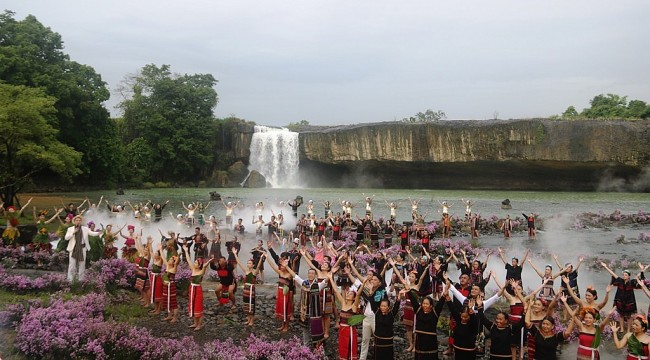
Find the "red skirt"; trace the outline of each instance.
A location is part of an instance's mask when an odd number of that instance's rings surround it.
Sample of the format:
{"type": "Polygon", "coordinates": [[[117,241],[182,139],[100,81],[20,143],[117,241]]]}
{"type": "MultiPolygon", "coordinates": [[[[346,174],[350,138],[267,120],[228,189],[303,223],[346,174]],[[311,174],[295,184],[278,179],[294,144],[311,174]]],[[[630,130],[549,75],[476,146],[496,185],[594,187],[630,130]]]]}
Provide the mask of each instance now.
{"type": "Polygon", "coordinates": [[[189,293],[188,309],[190,317],[198,318],[202,317],[203,313],[203,292],[201,284],[190,284],[189,293]]]}
{"type": "Polygon", "coordinates": [[[354,360],[358,359],[357,346],[358,344],[357,331],[355,327],[346,325],[340,325],[339,332],[339,339],[338,344],[339,352],[339,359],[344,360],[354,360]]]}
{"type": "Polygon", "coordinates": [[[279,286],[278,288],[276,302],[276,310],[275,314],[277,319],[281,320],[284,322],[288,322],[290,317],[293,315],[293,293],[289,290],[285,296],[284,291],[284,286],[279,286]]]}
{"type": "Polygon", "coordinates": [[[150,289],[149,294],[150,292],[150,300],[153,304],[153,302],[158,302],[162,301],[163,297],[163,286],[162,275],[159,273],[155,273],[151,272],[149,275],[150,289]]]}
{"type": "Polygon", "coordinates": [[[163,298],[165,309],[169,312],[177,309],[178,307],[177,301],[176,286],[175,282],[171,282],[165,281],[163,285],[163,298]]]}
{"type": "Polygon", "coordinates": [[[136,271],[136,279],[135,288],[140,291],[142,291],[146,289],[147,288],[148,270],[147,268],[139,267],[138,267],[136,271]]]}
{"type": "Polygon", "coordinates": [[[403,311],[402,324],[407,327],[413,327],[414,323],[414,310],[411,303],[409,299],[407,299],[404,306],[403,311]]]}
{"type": "Polygon", "coordinates": [[[244,283],[243,294],[243,309],[245,314],[250,315],[255,315],[255,284],[248,283],[244,283]]]}

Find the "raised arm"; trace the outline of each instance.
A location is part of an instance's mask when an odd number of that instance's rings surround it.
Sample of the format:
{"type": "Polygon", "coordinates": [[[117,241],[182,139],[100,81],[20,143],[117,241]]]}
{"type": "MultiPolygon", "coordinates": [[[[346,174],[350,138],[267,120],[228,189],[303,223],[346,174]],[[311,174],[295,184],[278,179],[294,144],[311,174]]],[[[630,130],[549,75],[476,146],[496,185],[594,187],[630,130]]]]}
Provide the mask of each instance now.
{"type": "Polygon", "coordinates": [[[564,268],[560,263],[558,259],[558,257],[555,253],[553,256],[554,260],[557,265],[559,269],[564,269],[564,268]]]}
{"type": "Polygon", "coordinates": [[[338,301],[338,302],[342,307],[344,303],[345,305],[345,300],[338,289],[338,285],[337,287],[334,280],[333,281],[333,276],[331,272],[330,271],[327,275],[329,281],[331,285],[330,287],[335,296],[338,301]]]}
{"type": "Polygon", "coordinates": [[[500,258],[504,264],[505,266],[507,263],[507,262],[503,254],[503,248],[502,250],[499,246],[498,251],[498,253],[500,258]]]}
{"type": "Polygon", "coordinates": [[[542,278],[544,277],[544,275],[535,265],[530,258],[527,260],[531,266],[535,271],[538,275],[539,276],[542,278]]]}
{"type": "MultiPolygon", "coordinates": [[[[281,275],[281,273],[278,268],[274,262],[269,259],[271,258],[265,257],[267,260],[267,262],[271,267],[274,271],[280,275],[281,275]]],[[[271,248],[270,250],[272,250],[271,248]]]]}
{"type": "MultiPolygon", "coordinates": [[[[247,272],[246,268],[244,267],[238,255],[238,251],[237,249],[233,247],[232,251],[238,265],[244,274],[248,273],[247,272]]],[[[261,262],[261,257],[260,260],[261,262]]]]}
{"type": "MultiPolygon", "coordinates": [[[[597,304],[597,307],[599,310],[603,308],[607,305],[609,298],[610,293],[614,286],[610,284],[606,287],[605,299],[604,297],[603,301],[597,304]]],[[[643,286],[645,286],[645,283],[644,285],[642,280],[638,283],[643,286]]],[[[650,297],[650,293],[646,290],[646,294],[649,298],[650,297]]]]}
{"type": "MultiPolygon", "coordinates": [[[[189,251],[187,245],[183,245],[182,248],[185,255],[186,259],[190,259],[189,251]]],[[[189,266],[192,271],[201,270],[200,268],[195,267],[194,263],[190,261],[188,261],[189,266]]]]}
{"type": "Polygon", "coordinates": [[[601,261],[600,264],[613,278],[618,278],[618,275],[611,270],[607,265],[606,263],[601,261]]]}
{"type": "Polygon", "coordinates": [[[578,259],[578,263],[575,269],[576,272],[580,267],[582,263],[583,263],[585,259],[584,256],[580,256],[578,259]]]}

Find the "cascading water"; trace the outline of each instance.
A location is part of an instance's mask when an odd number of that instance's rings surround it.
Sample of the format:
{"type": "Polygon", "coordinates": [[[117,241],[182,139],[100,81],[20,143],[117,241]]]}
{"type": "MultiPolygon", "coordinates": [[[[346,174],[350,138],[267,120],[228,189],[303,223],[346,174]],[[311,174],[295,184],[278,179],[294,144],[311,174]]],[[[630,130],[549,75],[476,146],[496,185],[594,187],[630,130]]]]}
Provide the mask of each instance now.
{"type": "Polygon", "coordinates": [[[272,128],[264,126],[255,126],[250,148],[249,171],[255,170],[263,175],[271,186],[277,188],[289,188],[298,186],[299,154],[299,142],[298,133],[292,132],[285,128],[272,128]]]}

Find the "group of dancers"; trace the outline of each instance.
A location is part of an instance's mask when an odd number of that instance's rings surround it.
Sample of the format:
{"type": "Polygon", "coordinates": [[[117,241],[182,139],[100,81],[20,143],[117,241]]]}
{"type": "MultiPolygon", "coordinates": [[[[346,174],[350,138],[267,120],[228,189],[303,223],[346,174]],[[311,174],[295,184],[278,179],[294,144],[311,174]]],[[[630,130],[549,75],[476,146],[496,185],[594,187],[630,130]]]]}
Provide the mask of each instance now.
{"type": "MultiPolygon", "coordinates": [[[[191,271],[187,313],[194,319],[191,327],[198,331],[203,328],[203,296],[202,281],[209,267],[220,280],[214,290],[220,304],[236,311],[238,302],[246,317],[245,326],[255,326],[256,289],[266,263],[278,276],[275,312],[280,332],[287,332],[292,321],[302,322],[309,328],[313,346],[320,346],[329,338],[333,327],[338,329],[338,354],[340,359],[366,359],[372,342],[376,359],[392,359],[394,355],[394,327],[399,320],[404,327],[409,345],[406,350],[417,359],[438,359],[438,323],[445,306],[449,309],[451,334],[446,354],[459,359],[473,359],[489,352],[490,359],[521,358],[526,352],[529,359],[555,359],[557,346],[570,336],[574,329],[578,329],[577,359],[598,359],[602,330],[609,325],[616,347],[628,349],[627,359],[647,359],[650,338],[647,334],[647,317],[637,313],[635,290],[640,289],[650,298],[650,292],[644,282],[644,272],[649,265],[638,264],[638,271],[623,270],[619,275],[602,262],[601,267],[611,275],[611,285],[605,289],[604,300],[598,302],[598,292],[590,286],[581,294],[578,284],[578,271],[585,258],[579,258],[577,264],[563,263],[554,255],[555,266],[546,263],[542,272],[525,251],[521,263],[516,256],[508,260],[502,248],[496,252],[507,273],[502,282],[488,266],[490,254],[483,260],[462,250],[457,253],[450,247],[439,253],[431,253],[430,242],[434,234],[427,234],[425,215],[418,212],[418,201],[411,200],[413,226],[407,224],[397,229],[393,202],[387,221],[394,231],[380,241],[373,231],[372,196],[365,195],[365,216],[353,219],[348,200],[340,202],[346,206],[341,213],[333,214],[329,202],[323,204],[325,222],[305,220],[315,218],[313,201],[307,203],[308,213],[297,217],[295,228],[285,229],[278,219],[282,220],[281,214],[272,213],[271,221],[261,224],[267,228],[265,249],[264,235],[257,231],[251,257],[245,264],[241,259],[241,241],[245,233],[243,219],[233,222],[239,203],[223,203],[226,213],[225,227],[212,215],[203,225],[193,220],[195,233],[185,238],[173,231],[161,232],[162,242],[154,241],[152,235],[143,236],[134,225],[125,225],[115,232],[107,226],[96,232],[89,223],[83,226],[81,212],[66,216],[70,223],[62,238],[68,241],[65,248],[70,254],[69,276],[73,279],[82,276],[91,236],[102,236],[104,251],[127,226],[125,258],[135,263],[138,269],[136,287],[140,292],[142,305],[149,307],[152,314],[165,313],[164,321],[178,322],[178,306],[175,277],[180,261],[186,261],[191,271]],[[528,263],[542,281],[525,295],[521,273],[528,263]],[[354,245],[335,248],[333,241],[340,240],[345,230],[358,232],[354,245]],[[509,305],[509,310],[486,317],[486,311],[499,302],[500,297],[509,305]],[[242,272],[242,302],[236,300],[237,268],[242,272]],[[394,239],[399,239],[400,250],[392,257],[387,250],[394,239]],[[486,286],[491,281],[499,288],[495,295],[486,294],[486,286]],[[450,265],[454,263],[459,272],[458,281],[452,281],[450,265]],[[614,307],[608,308],[609,293],[615,288],[614,307]],[[299,275],[302,261],[308,268],[305,279],[299,275]],[[227,239],[223,253],[221,229],[227,239]],[[361,328],[361,344],[357,343],[357,330],[361,328]],[[566,325],[558,331],[557,321],[566,325]],[[608,321],[617,313],[618,321],[608,321]],[[359,262],[370,259],[370,265],[359,262]],[[413,247],[412,239],[420,239],[413,247]]],[[[38,221],[51,222],[64,210],[56,209],[56,216],[46,220],[46,214],[40,214],[38,221]]],[[[197,219],[189,211],[198,207],[182,205],[189,213],[182,218],[197,219]]],[[[466,219],[472,219],[471,202],[463,200],[467,207],[466,219]]],[[[257,218],[265,216],[261,202],[256,204],[257,218]]],[[[449,216],[449,203],[441,202],[444,218],[449,216]]],[[[85,214],[89,217],[100,208],[91,204],[85,214]]],[[[166,203],[145,206],[164,207],[166,203]]]]}

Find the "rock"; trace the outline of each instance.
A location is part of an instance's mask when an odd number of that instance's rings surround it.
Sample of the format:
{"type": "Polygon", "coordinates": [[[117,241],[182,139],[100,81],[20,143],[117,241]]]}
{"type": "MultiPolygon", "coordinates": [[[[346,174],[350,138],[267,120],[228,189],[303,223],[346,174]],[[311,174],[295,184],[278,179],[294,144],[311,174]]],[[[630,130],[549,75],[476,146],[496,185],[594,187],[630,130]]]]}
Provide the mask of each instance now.
{"type": "Polygon", "coordinates": [[[252,170],[254,171],[251,171],[248,177],[242,186],[245,188],[262,188],[266,187],[266,180],[264,176],[256,170],[252,170]]]}
{"type": "Polygon", "coordinates": [[[215,191],[213,191],[209,193],[210,195],[210,200],[213,201],[221,201],[221,195],[215,191]]]}
{"type": "Polygon", "coordinates": [[[242,183],[248,174],[248,169],[246,165],[241,161],[237,161],[229,167],[227,171],[228,179],[230,182],[238,184],[242,183]]]}

